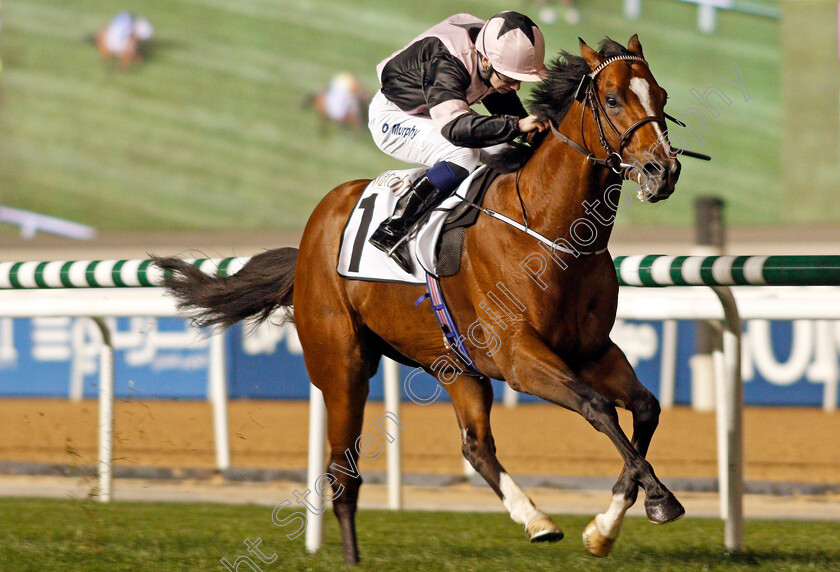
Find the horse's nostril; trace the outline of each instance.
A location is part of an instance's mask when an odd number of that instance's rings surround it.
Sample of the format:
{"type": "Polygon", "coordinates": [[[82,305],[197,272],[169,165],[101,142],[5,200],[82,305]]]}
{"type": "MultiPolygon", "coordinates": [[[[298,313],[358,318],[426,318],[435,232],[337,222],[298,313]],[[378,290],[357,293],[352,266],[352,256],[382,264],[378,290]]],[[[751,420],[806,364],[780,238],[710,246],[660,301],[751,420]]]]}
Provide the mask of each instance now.
{"type": "Polygon", "coordinates": [[[662,177],[665,173],[665,168],[660,164],[656,162],[649,162],[644,165],[643,169],[645,173],[648,177],[658,178],[662,177]]]}

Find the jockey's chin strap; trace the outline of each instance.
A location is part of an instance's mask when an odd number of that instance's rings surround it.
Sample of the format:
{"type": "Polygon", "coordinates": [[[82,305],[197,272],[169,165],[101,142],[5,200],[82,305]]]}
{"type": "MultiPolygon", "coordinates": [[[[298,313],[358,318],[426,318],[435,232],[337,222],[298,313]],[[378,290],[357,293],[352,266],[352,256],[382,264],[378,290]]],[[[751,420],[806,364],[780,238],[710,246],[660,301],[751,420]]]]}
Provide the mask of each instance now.
{"type": "MultiPolygon", "coordinates": [[[[575,100],[581,103],[580,131],[583,144],[578,143],[560,132],[551,120],[550,124],[551,132],[560,141],[585,156],[590,164],[608,168],[624,178],[628,178],[628,172],[635,166],[624,161],[621,155],[624,146],[636,129],[648,123],[658,123],[667,131],[665,120],[654,116],[645,116],[634,123],[622,133],[615,127],[598,96],[597,87],[597,76],[610,65],[618,61],[634,61],[648,65],[643,57],[632,55],[620,55],[608,58],[589,73],[583,76],[575,94],[575,100]],[[599,134],[599,140],[606,153],[606,158],[599,158],[589,148],[585,138],[584,121],[587,108],[590,109],[599,134]],[[613,149],[606,138],[603,125],[604,120],[614,133],[619,136],[618,150],[613,149]]],[[[711,160],[710,156],[677,148],[669,145],[674,153],[705,160],[711,160]]],[[[664,117],[685,128],[685,124],[664,112],[664,117]]]]}

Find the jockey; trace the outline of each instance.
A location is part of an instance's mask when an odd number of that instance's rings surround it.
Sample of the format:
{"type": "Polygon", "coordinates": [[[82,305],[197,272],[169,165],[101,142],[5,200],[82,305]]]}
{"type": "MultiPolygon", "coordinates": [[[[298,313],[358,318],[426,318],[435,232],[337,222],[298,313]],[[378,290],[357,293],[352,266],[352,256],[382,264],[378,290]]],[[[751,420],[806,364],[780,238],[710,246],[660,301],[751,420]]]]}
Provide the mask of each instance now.
{"type": "Polygon", "coordinates": [[[370,238],[371,244],[386,252],[407,272],[411,273],[411,263],[406,241],[399,242],[421,217],[450,194],[479,164],[480,149],[510,142],[520,134],[547,129],[546,123],[527,113],[516,93],[522,82],[537,82],[546,77],[544,37],[536,24],[523,14],[507,10],[485,21],[468,14],[457,14],[426,31],[377,66],[381,87],[371,102],[368,125],[377,146],[389,156],[430,167],[398,201],[393,216],[382,223],[370,238]],[[492,115],[480,115],[471,110],[470,106],[481,101],[492,115]]]}
{"type": "Polygon", "coordinates": [[[146,41],[152,38],[155,31],[147,18],[136,18],[129,12],[125,11],[117,14],[106,27],[100,30],[96,36],[96,41],[101,57],[108,62],[113,57],[117,59],[122,67],[126,68],[132,63],[139,60],[138,46],[140,42],[146,41]]]}
{"type": "Polygon", "coordinates": [[[110,54],[121,55],[134,48],[134,18],[130,12],[125,11],[117,14],[111,21],[104,32],[104,44],[110,54]]]}
{"type": "Polygon", "coordinates": [[[364,97],[364,90],[356,77],[347,72],[334,75],[324,95],[325,112],[332,121],[345,122],[361,129],[361,123],[360,119],[362,110],[360,103],[364,97]]]}

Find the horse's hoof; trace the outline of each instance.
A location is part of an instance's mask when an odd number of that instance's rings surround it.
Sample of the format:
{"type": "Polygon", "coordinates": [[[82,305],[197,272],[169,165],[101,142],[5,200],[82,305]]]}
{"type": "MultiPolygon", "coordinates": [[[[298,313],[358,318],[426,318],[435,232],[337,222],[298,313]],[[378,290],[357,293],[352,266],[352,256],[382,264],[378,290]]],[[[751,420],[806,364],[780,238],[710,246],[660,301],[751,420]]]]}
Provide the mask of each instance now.
{"type": "Polygon", "coordinates": [[[565,536],[560,528],[547,517],[541,517],[530,522],[526,527],[526,534],[530,541],[534,543],[539,542],[558,542],[565,536]]]}
{"type": "Polygon", "coordinates": [[[587,551],[595,557],[603,558],[609,555],[616,539],[608,538],[604,536],[598,531],[594,518],[587,526],[583,533],[583,543],[587,551]]]}
{"type": "Polygon", "coordinates": [[[685,514],[685,510],[673,494],[669,492],[661,498],[646,498],[645,505],[647,516],[650,522],[656,524],[664,524],[672,522],[680,518],[685,514]]]}

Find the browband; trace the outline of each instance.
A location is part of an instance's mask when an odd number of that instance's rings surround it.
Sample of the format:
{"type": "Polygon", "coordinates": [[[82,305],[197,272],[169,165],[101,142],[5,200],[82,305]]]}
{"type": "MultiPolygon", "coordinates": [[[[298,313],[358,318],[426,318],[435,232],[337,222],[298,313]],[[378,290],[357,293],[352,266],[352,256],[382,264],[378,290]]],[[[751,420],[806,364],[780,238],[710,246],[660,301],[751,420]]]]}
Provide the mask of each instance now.
{"type": "Polygon", "coordinates": [[[615,61],[626,60],[637,61],[648,65],[647,61],[641,57],[633,55],[619,55],[608,58],[604,61],[588,74],[583,76],[574,96],[576,101],[581,102],[585,99],[587,90],[592,80],[596,78],[598,74],[615,61]]]}
{"type": "Polygon", "coordinates": [[[593,79],[602,71],[612,63],[616,61],[623,60],[631,60],[638,61],[647,65],[648,65],[647,61],[643,58],[639,56],[633,55],[619,55],[608,58],[604,61],[592,71],[589,75],[593,79]]]}

